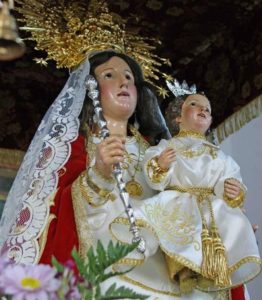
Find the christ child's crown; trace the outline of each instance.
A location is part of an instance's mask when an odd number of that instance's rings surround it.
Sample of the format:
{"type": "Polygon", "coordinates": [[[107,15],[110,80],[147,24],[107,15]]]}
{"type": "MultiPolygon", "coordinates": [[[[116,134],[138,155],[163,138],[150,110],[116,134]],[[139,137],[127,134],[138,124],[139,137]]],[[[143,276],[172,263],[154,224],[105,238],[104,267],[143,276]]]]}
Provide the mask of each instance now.
{"type": "Polygon", "coordinates": [[[166,80],[166,83],[169,89],[174,95],[176,97],[186,95],[196,94],[197,93],[196,89],[196,85],[194,83],[190,88],[184,79],[181,85],[178,80],[174,79],[174,83],[169,82],[171,81],[166,80]]]}

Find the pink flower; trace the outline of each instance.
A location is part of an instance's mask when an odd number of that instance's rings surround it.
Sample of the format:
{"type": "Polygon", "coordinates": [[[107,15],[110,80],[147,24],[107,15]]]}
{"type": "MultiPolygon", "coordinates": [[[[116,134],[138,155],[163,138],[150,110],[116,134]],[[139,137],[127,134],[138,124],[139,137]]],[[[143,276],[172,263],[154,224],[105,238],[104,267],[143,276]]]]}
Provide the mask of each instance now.
{"type": "MultiPolygon", "coordinates": [[[[3,273],[3,269],[4,271],[8,266],[12,264],[13,263],[9,260],[8,260],[3,256],[1,256],[0,259],[0,275],[2,271],[3,273]]],[[[3,294],[3,289],[4,285],[3,283],[2,276],[0,276],[0,295],[3,294]]]]}
{"type": "Polygon", "coordinates": [[[73,275],[71,275],[68,279],[68,290],[66,294],[66,299],[69,300],[81,300],[81,296],[77,287],[77,280],[75,276],[73,275]]]}
{"type": "Polygon", "coordinates": [[[60,285],[60,281],[55,278],[56,273],[49,265],[39,265],[30,265],[26,266],[20,265],[12,265],[8,266],[0,276],[0,281],[2,285],[4,294],[11,295],[13,300],[35,300],[39,299],[44,300],[54,300],[58,298],[55,293],[58,289],[60,285]]]}
{"type": "Polygon", "coordinates": [[[61,281],[61,285],[59,294],[63,294],[64,295],[64,299],[69,300],[81,300],[81,295],[78,289],[77,284],[79,279],[74,273],[75,264],[73,261],[69,261],[64,265],[68,266],[64,268],[63,273],[59,273],[59,278],[61,281]]]}

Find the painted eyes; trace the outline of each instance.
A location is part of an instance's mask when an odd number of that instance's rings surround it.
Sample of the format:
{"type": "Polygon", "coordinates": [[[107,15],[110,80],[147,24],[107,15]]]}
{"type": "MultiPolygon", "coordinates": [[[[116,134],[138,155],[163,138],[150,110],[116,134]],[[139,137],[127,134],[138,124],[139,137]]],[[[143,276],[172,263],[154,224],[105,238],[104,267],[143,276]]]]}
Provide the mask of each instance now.
{"type": "Polygon", "coordinates": [[[133,76],[130,75],[132,74],[127,73],[126,75],[125,73],[125,78],[130,81],[133,81],[134,80],[133,76]]]}
{"type": "MultiPolygon", "coordinates": [[[[120,75],[118,75],[113,72],[108,72],[104,74],[104,78],[107,79],[118,78],[116,77],[120,75]]],[[[134,80],[133,76],[131,74],[127,73],[125,73],[124,76],[126,80],[131,81],[133,82],[134,80]]]]}
{"type": "MultiPolygon", "coordinates": [[[[194,107],[198,105],[197,103],[193,101],[193,102],[190,103],[190,106],[194,107]]],[[[205,107],[204,110],[205,112],[210,113],[211,113],[209,108],[207,107],[205,107]]],[[[201,105],[199,105],[199,107],[204,107],[201,105]]]]}
{"type": "Polygon", "coordinates": [[[112,73],[110,72],[107,73],[103,76],[108,79],[113,77],[112,73]]]}

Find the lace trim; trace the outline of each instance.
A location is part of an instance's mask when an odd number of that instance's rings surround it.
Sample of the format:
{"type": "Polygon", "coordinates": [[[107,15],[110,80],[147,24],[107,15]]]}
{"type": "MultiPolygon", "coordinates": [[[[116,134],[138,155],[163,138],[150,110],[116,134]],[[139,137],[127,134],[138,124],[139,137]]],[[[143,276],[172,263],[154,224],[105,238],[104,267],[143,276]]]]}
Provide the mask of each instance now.
{"type": "Polygon", "coordinates": [[[59,176],[59,171],[69,159],[71,152],[71,142],[75,140],[78,136],[79,122],[78,117],[82,108],[84,98],[86,92],[84,84],[89,71],[89,62],[87,61],[71,74],[71,75],[61,93],[47,112],[41,123],[29,148],[8,197],[6,205],[0,225],[1,230],[0,247],[3,242],[2,253],[6,252],[8,257],[14,257],[16,262],[27,264],[37,263],[39,256],[39,247],[38,240],[47,225],[49,216],[49,208],[48,197],[56,190],[59,176]],[[4,243],[2,240],[8,236],[4,243]]]}

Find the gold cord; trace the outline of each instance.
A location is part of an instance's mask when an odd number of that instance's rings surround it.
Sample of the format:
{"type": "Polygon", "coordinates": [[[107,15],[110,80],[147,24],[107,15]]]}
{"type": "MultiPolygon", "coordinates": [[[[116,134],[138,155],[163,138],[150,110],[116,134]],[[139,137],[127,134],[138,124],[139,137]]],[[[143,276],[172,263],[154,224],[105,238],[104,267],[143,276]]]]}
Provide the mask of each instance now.
{"type": "Polygon", "coordinates": [[[197,198],[197,202],[202,221],[202,231],[201,235],[202,243],[202,261],[201,272],[204,277],[210,279],[214,280],[214,284],[217,286],[224,287],[231,285],[231,281],[229,271],[226,255],[226,250],[222,242],[216,225],[215,220],[214,214],[210,197],[214,194],[213,188],[191,187],[185,188],[174,185],[167,188],[168,189],[174,190],[178,191],[182,193],[189,193],[195,195],[197,198]],[[207,202],[209,210],[211,221],[211,227],[209,229],[201,206],[203,202],[207,202]]]}

